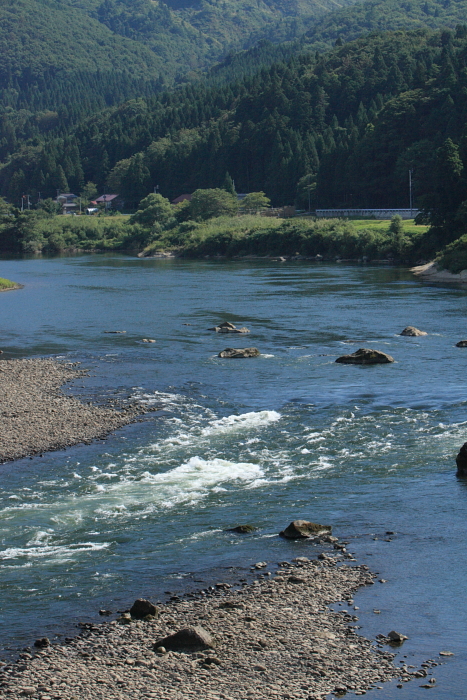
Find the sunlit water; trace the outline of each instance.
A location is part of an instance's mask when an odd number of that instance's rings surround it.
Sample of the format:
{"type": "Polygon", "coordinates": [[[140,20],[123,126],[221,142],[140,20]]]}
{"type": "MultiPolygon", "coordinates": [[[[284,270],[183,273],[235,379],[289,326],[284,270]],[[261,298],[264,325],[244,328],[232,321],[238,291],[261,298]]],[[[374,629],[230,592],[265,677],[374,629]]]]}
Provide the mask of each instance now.
{"type": "MultiPolygon", "coordinates": [[[[250,564],[262,559],[271,563],[315,552],[311,543],[283,541],[276,534],[295,517],[331,524],[337,536],[350,541],[349,550],[386,580],[357,595],[362,632],[371,638],[395,628],[408,636],[399,657],[414,665],[447,649],[456,655],[436,670],[436,699],[465,698],[467,484],[455,478],[455,454],[467,437],[466,352],[454,344],[467,336],[467,294],[461,289],[423,286],[404,270],[307,264],[199,262],[142,260],[118,256],[86,256],[73,258],[1,261],[1,275],[25,284],[24,290],[0,294],[0,333],[3,358],[51,355],[81,361],[93,376],[75,381],[72,391],[91,397],[132,396],[158,409],[104,441],[2,465],[0,485],[1,639],[4,647],[28,646],[38,635],[68,634],[78,619],[96,619],[99,608],[121,609],[139,595],[165,601],[165,591],[178,592],[244,576],[250,564]],[[342,366],[334,358],[363,346],[379,348],[394,356],[395,364],[370,367],[342,366]],[[257,346],[263,355],[246,361],[221,360],[216,353],[231,346],[257,346]],[[206,330],[224,319],[251,328],[249,336],[221,336],[206,330]],[[409,323],[428,332],[428,336],[408,339],[397,334],[409,323]],[[246,522],[259,528],[253,535],[239,536],[224,530],[246,522]],[[104,334],[105,330],[126,330],[126,334],[104,334]],[[156,338],[156,344],[142,344],[142,338],[156,338]]],[[[425,692],[416,680],[397,690],[394,682],[375,692],[382,699],[422,697],[425,692]]]]}

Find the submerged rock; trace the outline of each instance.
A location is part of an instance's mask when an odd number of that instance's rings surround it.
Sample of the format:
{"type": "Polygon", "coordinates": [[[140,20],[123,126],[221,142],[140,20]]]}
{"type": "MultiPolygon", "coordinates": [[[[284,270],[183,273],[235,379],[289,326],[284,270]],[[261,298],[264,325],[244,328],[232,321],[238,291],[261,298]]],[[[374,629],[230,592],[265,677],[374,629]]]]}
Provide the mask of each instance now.
{"type": "Polygon", "coordinates": [[[44,648],[49,646],[50,645],[50,641],[47,637],[43,637],[43,638],[36,639],[34,643],[34,647],[39,648],[44,648]]]}
{"type": "Polygon", "coordinates": [[[409,638],[407,636],[393,630],[388,633],[387,637],[390,641],[391,642],[396,644],[400,644],[405,640],[409,638]]]}
{"type": "Polygon", "coordinates": [[[395,361],[391,356],[381,351],[365,348],[361,348],[353,353],[342,356],[336,359],[336,363],[353,364],[359,364],[363,365],[368,364],[376,364],[391,363],[395,361]]]}
{"type": "Polygon", "coordinates": [[[130,614],[132,618],[137,619],[144,619],[148,615],[156,617],[158,614],[158,608],[154,604],[147,600],[143,599],[137,599],[134,603],[130,610],[130,614]]]}
{"type": "Polygon", "coordinates": [[[229,322],[225,322],[217,326],[207,329],[212,330],[218,333],[238,333],[243,334],[250,333],[249,329],[245,327],[238,328],[233,324],[229,322]]]}
{"type": "Polygon", "coordinates": [[[456,455],[457,474],[455,474],[459,477],[467,477],[467,442],[462,445],[457,456],[456,455]]]}
{"type": "Polygon", "coordinates": [[[227,348],[219,353],[218,357],[225,358],[234,358],[232,359],[243,358],[256,357],[260,355],[260,353],[258,349],[254,347],[238,349],[232,348],[227,348]]]}
{"type": "Polygon", "coordinates": [[[217,331],[220,329],[234,330],[237,327],[235,325],[227,321],[222,323],[217,326],[207,329],[210,330],[217,331]]]}
{"type": "Polygon", "coordinates": [[[225,531],[229,532],[233,532],[241,534],[249,533],[258,530],[256,529],[259,529],[254,526],[247,524],[243,524],[245,525],[239,525],[232,528],[229,528],[225,531]]]}
{"type": "Polygon", "coordinates": [[[423,336],[427,335],[427,332],[422,331],[412,326],[408,326],[399,334],[402,336],[410,336],[414,337],[423,336]]]}
{"type": "Polygon", "coordinates": [[[322,525],[304,520],[297,520],[291,522],[285,529],[278,534],[283,537],[290,539],[299,539],[316,537],[325,534],[329,534],[332,530],[332,526],[322,525]]]}
{"type": "Polygon", "coordinates": [[[163,647],[167,650],[174,651],[184,651],[195,652],[214,647],[214,642],[210,634],[202,626],[195,626],[182,629],[175,633],[166,637],[156,641],[153,647],[156,651],[159,647],[163,647]]]}

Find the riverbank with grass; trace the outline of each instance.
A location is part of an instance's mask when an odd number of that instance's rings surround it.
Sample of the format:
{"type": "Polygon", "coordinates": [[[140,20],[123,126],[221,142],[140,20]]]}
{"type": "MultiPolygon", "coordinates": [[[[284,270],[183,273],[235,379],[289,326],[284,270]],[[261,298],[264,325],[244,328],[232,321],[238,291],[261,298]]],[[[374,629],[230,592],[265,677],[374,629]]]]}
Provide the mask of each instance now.
{"type": "Polygon", "coordinates": [[[0,292],[3,291],[8,291],[22,288],[22,285],[19,284],[12,281],[8,279],[2,278],[0,276],[0,292]]]}
{"type": "Polygon", "coordinates": [[[250,256],[298,256],[328,260],[340,259],[351,260],[410,259],[428,227],[415,225],[413,221],[407,222],[371,221],[350,221],[343,219],[327,219],[295,218],[286,220],[259,216],[243,216],[239,217],[220,217],[203,222],[187,221],[168,231],[160,232],[143,251],[143,256],[157,255],[162,251],[174,251],[177,255],[193,258],[211,256],[239,257],[250,256]]]}
{"type": "Polygon", "coordinates": [[[383,260],[406,264],[415,264],[420,258],[429,259],[434,253],[426,247],[428,226],[395,217],[391,221],[379,220],[317,219],[313,217],[295,217],[288,219],[248,214],[216,216],[204,219],[184,219],[186,212],[181,210],[173,212],[168,203],[169,211],[163,211],[164,220],[156,219],[162,212],[145,209],[131,217],[119,215],[104,217],[74,216],[48,216],[35,212],[18,213],[14,224],[8,219],[2,240],[2,251],[26,254],[50,254],[117,251],[148,257],[168,254],[179,257],[200,258],[208,256],[239,257],[302,256],[308,258],[328,260],[368,261],[383,260]]]}

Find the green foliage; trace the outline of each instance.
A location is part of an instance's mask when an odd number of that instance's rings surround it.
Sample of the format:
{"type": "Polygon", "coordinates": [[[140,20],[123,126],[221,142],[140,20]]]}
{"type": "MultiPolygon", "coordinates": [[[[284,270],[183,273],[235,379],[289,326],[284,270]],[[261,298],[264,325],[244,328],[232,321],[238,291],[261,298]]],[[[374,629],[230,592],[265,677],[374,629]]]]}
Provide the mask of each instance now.
{"type": "Polygon", "coordinates": [[[269,208],[271,204],[271,200],[266,196],[264,192],[260,191],[261,192],[252,192],[246,195],[241,202],[241,208],[244,210],[254,210],[258,211],[263,210],[269,208]]]}
{"type": "Polygon", "coordinates": [[[234,182],[232,178],[228,172],[226,172],[225,178],[222,187],[225,191],[234,196],[236,196],[236,192],[234,182]]]}
{"type": "Polygon", "coordinates": [[[231,215],[237,211],[238,205],[236,197],[222,189],[215,188],[213,189],[197,189],[192,196],[189,209],[191,217],[195,220],[205,220],[224,215],[231,215]]]}
{"type": "Polygon", "coordinates": [[[89,181],[81,188],[80,194],[82,202],[82,206],[88,206],[90,202],[95,200],[98,196],[98,189],[95,183],[89,181]]]}
{"type": "Polygon", "coordinates": [[[37,209],[46,215],[53,216],[61,213],[62,207],[60,204],[51,198],[41,199],[37,205],[37,209]]]}
{"type": "Polygon", "coordinates": [[[13,289],[19,286],[14,282],[5,278],[0,278],[0,290],[13,289]]]}
{"type": "Polygon", "coordinates": [[[445,269],[454,274],[458,274],[462,271],[467,269],[467,234],[465,234],[450,244],[436,257],[436,261],[441,269],[445,269]]]}
{"type": "Polygon", "coordinates": [[[137,212],[130,217],[130,224],[139,224],[145,227],[151,227],[157,223],[162,227],[167,227],[170,223],[174,222],[174,217],[173,208],[168,199],[159,194],[151,193],[140,201],[137,212]]]}

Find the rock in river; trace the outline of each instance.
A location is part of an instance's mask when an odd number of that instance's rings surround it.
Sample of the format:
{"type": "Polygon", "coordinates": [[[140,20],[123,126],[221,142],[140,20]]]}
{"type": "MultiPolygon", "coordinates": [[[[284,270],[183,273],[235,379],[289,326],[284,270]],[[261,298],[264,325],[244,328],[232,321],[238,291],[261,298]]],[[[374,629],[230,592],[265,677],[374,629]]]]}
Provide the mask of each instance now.
{"type": "Polygon", "coordinates": [[[232,528],[228,528],[225,532],[233,532],[241,534],[249,533],[257,530],[258,528],[249,524],[244,524],[242,525],[238,525],[232,528]]]}
{"type": "Polygon", "coordinates": [[[456,342],[456,347],[460,347],[462,348],[467,347],[467,340],[462,340],[457,343],[456,342]]]}
{"type": "Polygon", "coordinates": [[[456,458],[457,470],[457,477],[467,477],[467,442],[462,445],[456,458]]]}
{"type": "Polygon", "coordinates": [[[195,626],[182,629],[175,633],[159,640],[154,643],[154,650],[163,646],[166,650],[175,651],[185,651],[192,652],[201,651],[205,649],[212,648],[214,644],[212,637],[202,626],[195,626]]]}
{"type": "Polygon", "coordinates": [[[280,536],[290,539],[299,539],[316,537],[325,534],[330,534],[332,530],[332,526],[323,525],[303,520],[297,520],[290,523],[285,530],[280,532],[280,536]]]}
{"type": "Polygon", "coordinates": [[[402,336],[409,336],[414,337],[423,336],[427,335],[427,332],[422,331],[412,326],[406,326],[408,327],[404,328],[400,334],[402,336]]]}
{"type": "Polygon", "coordinates": [[[229,322],[224,322],[217,326],[207,329],[209,330],[213,330],[219,333],[238,333],[245,334],[250,332],[248,328],[244,327],[238,328],[233,324],[229,322]]]}
{"type": "Polygon", "coordinates": [[[243,358],[256,357],[260,355],[260,351],[256,348],[253,347],[249,348],[238,349],[232,348],[227,348],[219,353],[218,357],[225,358],[243,358]]]}
{"type": "Polygon", "coordinates": [[[365,348],[359,348],[356,352],[339,357],[334,362],[348,364],[359,364],[363,365],[370,364],[378,364],[394,362],[394,359],[389,355],[381,351],[365,348]]]}

